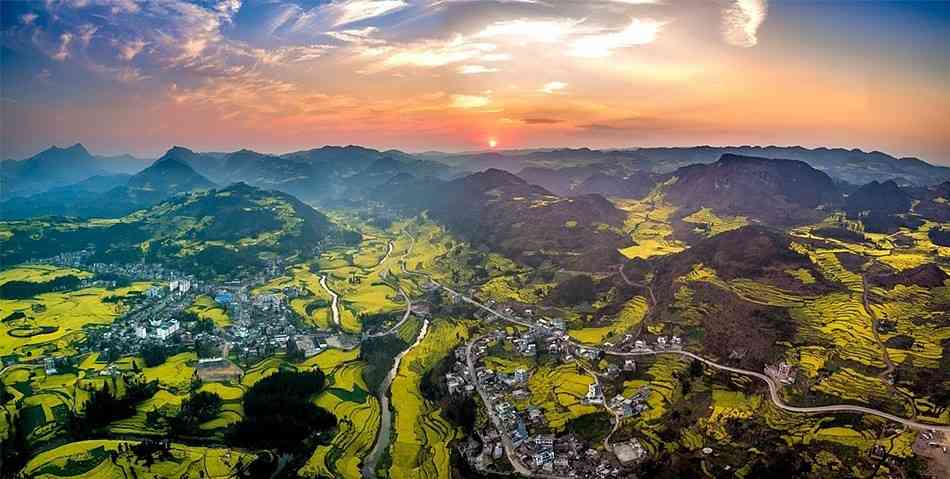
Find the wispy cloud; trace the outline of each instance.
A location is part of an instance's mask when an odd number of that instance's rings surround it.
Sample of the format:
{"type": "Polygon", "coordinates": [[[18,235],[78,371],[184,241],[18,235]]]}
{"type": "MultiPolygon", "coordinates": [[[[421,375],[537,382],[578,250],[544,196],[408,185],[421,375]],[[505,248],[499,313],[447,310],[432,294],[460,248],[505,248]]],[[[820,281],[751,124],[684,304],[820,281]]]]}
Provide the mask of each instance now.
{"type": "Polygon", "coordinates": [[[500,71],[496,68],[487,67],[482,65],[463,65],[458,68],[458,73],[465,75],[481,74],[486,73],[492,73],[500,71]]]}
{"type": "Polygon", "coordinates": [[[59,38],[59,46],[56,52],[51,55],[51,58],[58,61],[65,61],[70,55],[70,46],[72,42],[74,37],[71,33],[62,33],[59,38]]]}
{"type": "Polygon", "coordinates": [[[491,61],[485,57],[495,51],[497,47],[495,44],[484,42],[473,42],[460,35],[458,35],[447,41],[430,41],[391,49],[390,55],[384,61],[381,67],[388,68],[406,66],[429,67],[438,67],[458,63],[473,61],[491,61]]]}
{"type": "Polygon", "coordinates": [[[117,42],[118,54],[119,58],[126,61],[131,61],[144,49],[147,44],[143,39],[134,39],[124,43],[117,42]]]}
{"type": "Polygon", "coordinates": [[[522,122],[529,125],[545,125],[562,123],[564,120],[553,118],[526,118],[521,120],[522,122]]]}
{"type": "Polygon", "coordinates": [[[567,87],[568,85],[567,83],[559,81],[553,81],[547,83],[541,87],[538,91],[543,93],[550,94],[558,93],[567,87]]]}
{"type": "Polygon", "coordinates": [[[757,35],[759,27],[766,20],[768,7],[767,0],[735,0],[722,11],[722,31],[724,40],[729,44],[740,47],[751,47],[757,45],[758,41],[757,35]]]}
{"type": "Polygon", "coordinates": [[[565,19],[537,20],[516,19],[491,23],[473,36],[477,38],[507,38],[521,44],[534,43],[554,43],[574,33],[583,20],[565,19]]]}
{"type": "Polygon", "coordinates": [[[34,22],[38,17],[39,16],[35,13],[31,12],[23,14],[20,17],[21,22],[25,25],[30,25],[34,23],[34,22]]]}
{"type": "Polygon", "coordinates": [[[351,0],[330,5],[339,10],[340,14],[333,26],[338,26],[378,17],[387,14],[400,10],[408,6],[407,2],[400,0],[351,0]]]}
{"type": "Polygon", "coordinates": [[[592,58],[601,58],[610,56],[614,50],[652,43],[656,38],[664,24],[652,19],[633,19],[626,27],[618,31],[608,32],[586,36],[575,41],[571,49],[571,55],[579,57],[592,58]]]}
{"type": "Polygon", "coordinates": [[[488,96],[478,95],[473,95],[457,94],[451,96],[451,101],[450,105],[452,108],[471,109],[484,107],[490,104],[491,100],[488,96]]]}

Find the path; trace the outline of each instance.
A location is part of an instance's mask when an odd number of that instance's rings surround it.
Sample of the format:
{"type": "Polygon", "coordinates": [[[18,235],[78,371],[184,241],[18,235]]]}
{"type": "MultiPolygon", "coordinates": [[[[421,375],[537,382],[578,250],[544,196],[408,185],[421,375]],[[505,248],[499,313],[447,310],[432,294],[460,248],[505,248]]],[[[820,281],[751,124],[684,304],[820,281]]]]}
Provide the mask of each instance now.
{"type": "Polygon", "coordinates": [[[562,476],[541,474],[535,473],[522,463],[512,442],[510,434],[504,433],[505,429],[500,418],[498,418],[492,405],[490,398],[483,388],[481,383],[477,377],[475,367],[475,361],[472,352],[472,348],[482,336],[471,341],[466,345],[465,354],[467,367],[472,381],[473,381],[477,392],[484,405],[490,420],[494,426],[501,434],[502,445],[507,458],[516,473],[522,476],[529,477],[535,477],[553,479],[562,479],[562,476]]]}
{"type": "MultiPolygon", "coordinates": [[[[409,295],[398,283],[397,279],[397,285],[395,289],[397,289],[406,302],[406,308],[402,318],[397,323],[387,330],[382,332],[369,335],[366,337],[381,337],[395,333],[409,318],[411,314],[412,303],[409,295]]],[[[404,272],[404,262],[406,258],[411,252],[414,245],[414,237],[407,234],[411,239],[410,245],[404,253],[400,257],[401,262],[400,263],[404,272]]],[[[389,242],[390,247],[386,257],[378,264],[382,264],[392,251],[393,247],[393,241],[389,242]]]]}

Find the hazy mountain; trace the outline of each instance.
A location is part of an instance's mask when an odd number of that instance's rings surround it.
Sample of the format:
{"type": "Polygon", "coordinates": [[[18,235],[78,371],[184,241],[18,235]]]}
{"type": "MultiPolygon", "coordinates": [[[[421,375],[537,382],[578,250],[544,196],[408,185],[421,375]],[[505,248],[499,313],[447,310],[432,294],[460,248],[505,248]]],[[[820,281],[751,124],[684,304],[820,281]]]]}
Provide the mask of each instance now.
{"type": "Polygon", "coordinates": [[[54,146],[30,158],[18,161],[12,160],[3,161],[0,167],[6,187],[2,198],[7,198],[41,192],[59,186],[65,186],[96,175],[108,173],[91,154],[80,143],[66,148],[61,148],[54,146]]]}
{"type": "Polygon", "coordinates": [[[188,165],[172,156],[166,155],[147,168],[134,175],[95,176],[69,186],[57,188],[25,198],[16,198],[0,203],[0,219],[19,219],[47,215],[81,217],[111,217],[122,216],[136,210],[154,205],[177,194],[214,187],[213,183],[197,173],[188,165]]]}
{"type": "Polygon", "coordinates": [[[839,195],[830,177],[801,161],[781,160],[725,154],[715,163],[694,165],[678,169],[673,175],[675,181],[664,189],[666,200],[691,212],[706,207],[721,215],[740,215],[775,224],[790,224],[812,219],[817,215],[816,208],[839,200],[839,195]]]}
{"type": "Polygon", "coordinates": [[[880,152],[865,152],[857,149],[825,148],[737,146],[725,147],[698,146],[669,148],[646,148],[619,150],[592,150],[587,148],[571,149],[518,150],[453,154],[449,153],[429,152],[417,156],[431,159],[462,169],[477,171],[487,168],[499,168],[515,173],[531,167],[549,168],[553,169],[604,164],[619,164],[632,170],[641,170],[661,174],[667,174],[687,165],[716,162],[724,153],[767,158],[800,160],[840,181],[857,184],[894,179],[901,185],[931,185],[950,179],[950,168],[932,165],[916,158],[899,158],[880,152]]]}
{"type": "Polygon", "coordinates": [[[94,156],[96,160],[102,168],[112,173],[123,174],[133,174],[139,171],[153,163],[154,159],[148,159],[140,158],[127,154],[108,156],[98,155],[94,156]]]}

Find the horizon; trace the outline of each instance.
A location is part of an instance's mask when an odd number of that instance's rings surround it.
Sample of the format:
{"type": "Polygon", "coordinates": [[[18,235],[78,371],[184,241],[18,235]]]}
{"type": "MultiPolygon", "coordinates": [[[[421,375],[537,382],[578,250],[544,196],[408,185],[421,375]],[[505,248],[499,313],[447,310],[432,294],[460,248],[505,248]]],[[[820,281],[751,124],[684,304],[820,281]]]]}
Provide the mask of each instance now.
{"type": "Polygon", "coordinates": [[[702,145],[801,145],[809,148],[838,146],[918,158],[933,164],[950,164],[950,96],[944,87],[950,67],[941,47],[950,42],[950,4],[939,2],[794,3],[757,0],[702,2],[603,0],[590,2],[408,1],[319,0],[112,2],[108,1],[2,2],[2,147],[0,158],[25,158],[51,144],[72,143],[74,138],[104,154],[129,153],[143,158],[161,154],[161,145],[180,143],[199,151],[225,151],[238,144],[257,151],[291,151],[300,144],[352,144],[414,152],[460,152],[547,148],[615,149],[702,145]]]}
{"type": "Polygon", "coordinates": [[[411,155],[420,155],[441,154],[453,156],[473,155],[494,153],[499,154],[526,153],[544,151],[577,151],[582,150],[606,152],[629,152],[644,149],[694,149],[703,148],[726,149],[771,149],[802,149],[808,151],[848,151],[866,154],[883,154],[898,160],[918,160],[936,166],[950,167],[950,164],[937,163],[915,156],[903,156],[880,150],[867,150],[856,147],[828,146],[810,146],[793,144],[783,145],[771,144],[767,145],[759,144],[702,144],[616,147],[594,148],[582,146],[574,147],[560,147],[556,146],[525,148],[487,148],[483,149],[450,151],[446,150],[429,150],[417,151],[358,144],[326,144],[308,147],[299,147],[281,152],[263,151],[245,147],[234,149],[200,150],[180,143],[171,145],[158,153],[143,155],[138,155],[124,151],[93,151],[82,142],[78,141],[70,144],[52,144],[21,158],[7,158],[3,160],[24,161],[51,149],[63,150],[79,146],[83,147],[91,156],[102,157],[130,156],[138,160],[159,160],[169,151],[175,148],[184,148],[199,154],[231,154],[243,150],[247,150],[270,156],[281,156],[304,151],[317,150],[323,148],[347,148],[352,147],[369,149],[384,153],[388,151],[396,151],[411,155]]]}

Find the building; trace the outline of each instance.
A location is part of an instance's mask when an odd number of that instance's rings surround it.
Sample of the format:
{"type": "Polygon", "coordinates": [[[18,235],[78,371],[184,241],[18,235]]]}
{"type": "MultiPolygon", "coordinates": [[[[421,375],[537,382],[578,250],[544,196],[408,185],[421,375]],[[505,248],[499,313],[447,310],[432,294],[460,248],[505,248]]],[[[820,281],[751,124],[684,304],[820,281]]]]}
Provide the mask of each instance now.
{"type": "Polygon", "coordinates": [[[221,290],[217,292],[214,298],[215,301],[220,304],[225,306],[231,304],[233,300],[233,296],[230,292],[221,290]]]}
{"type": "Polygon", "coordinates": [[[595,383],[589,385],[589,389],[587,394],[585,397],[586,401],[590,404],[603,404],[604,400],[602,390],[599,384],[595,383]]]}
{"type": "Polygon", "coordinates": [[[163,340],[167,338],[179,330],[179,322],[176,320],[167,320],[159,323],[155,330],[155,336],[159,339],[163,340]]]}
{"type": "Polygon", "coordinates": [[[44,358],[44,363],[45,371],[47,375],[55,375],[58,371],[55,364],[55,359],[51,357],[44,358]]]}
{"type": "Polygon", "coordinates": [[[312,336],[297,336],[294,340],[294,344],[297,350],[299,351],[307,358],[314,356],[322,351],[318,344],[317,345],[312,336]]]}
{"type": "Polygon", "coordinates": [[[645,450],[638,440],[632,439],[629,441],[615,444],[613,447],[613,451],[622,465],[629,466],[638,462],[645,456],[646,452],[645,450]]]}

